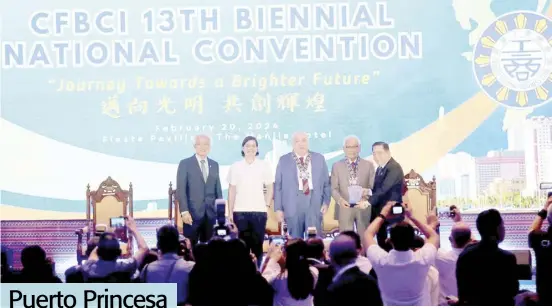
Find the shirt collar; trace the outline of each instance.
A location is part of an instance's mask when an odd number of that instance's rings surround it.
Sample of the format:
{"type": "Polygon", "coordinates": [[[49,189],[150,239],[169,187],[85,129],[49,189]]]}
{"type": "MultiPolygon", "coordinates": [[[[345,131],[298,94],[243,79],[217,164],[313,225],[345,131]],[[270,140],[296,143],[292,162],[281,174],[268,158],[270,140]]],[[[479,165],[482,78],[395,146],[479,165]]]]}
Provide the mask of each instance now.
{"type": "Polygon", "coordinates": [[[181,258],[175,253],[165,253],[167,254],[162,254],[160,258],[160,259],[167,260],[176,260],[181,258]]]}
{"type": "Polygon", "coordinates": [[[201,162],[201,160],[205,160],[206,162],[208,161],[208,157],[205,157],[205,159],[202,159],[199,155],[195,154],[195,156],[198,162],[201,162]]]}
{"type": "Polygon", "coordinates": [[[359,162],[359,158],[358,156],[353,160],[352,160],[347,157],[345,158],[346,162],[348,162],[352,164],[353,163],[357,163],[359,162]]]}
{"type": "Polygon", "coordinates": [[[335,275],[332,280],[332,282],[333,282],[337,281],[339,277],[345,273],[347,271],[352,268],[357,267],[356,262],[351,263],[341,268],[335,275]]]}
{"type": "Polygon", "coordinates": [[[465,249],[461,248],[452,248],[452,251],[456,254],[458,255],[465,249]]]}
{"type": "Polygon", "coordinates": [[[399,251],[394,249],[392,249],[389,253],[390,256],[396,260],[400,262],[403,261],[408,261],[412,260],[414,253],[412,250],[403,251],[399,251]]]}

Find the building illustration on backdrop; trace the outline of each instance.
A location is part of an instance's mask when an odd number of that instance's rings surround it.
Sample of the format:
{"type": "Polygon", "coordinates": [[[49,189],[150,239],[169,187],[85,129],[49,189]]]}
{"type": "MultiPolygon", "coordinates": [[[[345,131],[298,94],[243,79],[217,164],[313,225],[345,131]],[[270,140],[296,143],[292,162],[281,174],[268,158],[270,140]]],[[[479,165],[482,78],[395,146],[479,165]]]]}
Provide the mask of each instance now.
{"type": "Polygon", "coordinates": [[[540,191],[539,184],[545,182],[552,182],[552,117],[528,117],[532,110],[515,109],[506,111],[503,123],[503,130],[507,137],[507,149],[490,149],[486,156],[476,157],[464,152],[450,153],[443,157],[435,167],[424,173],[424,178],[430,178],[435,174],[437,181],[437,199],[443,203],[457,202],[466,204],[473,203],[485,205],[498,202],[507,205],[511,203],[520,203],[522,198],[537,199],[542,198],[544,192],[540,191]]]}

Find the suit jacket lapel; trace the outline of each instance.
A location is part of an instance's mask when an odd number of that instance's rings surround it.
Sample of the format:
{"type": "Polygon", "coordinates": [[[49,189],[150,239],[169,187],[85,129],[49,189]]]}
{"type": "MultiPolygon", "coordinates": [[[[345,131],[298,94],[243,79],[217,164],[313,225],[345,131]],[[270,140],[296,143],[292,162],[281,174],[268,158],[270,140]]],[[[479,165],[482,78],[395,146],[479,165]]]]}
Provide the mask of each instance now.
{"type": "Polygon", "coordinates": [[[294,158],[293,157],[293,152],[292,151],[289,155],[289,161],[293,171],[295,185],[297,188],[299,184],[298,180],[298,177],[297,164],[294,158]]]}
{"type": "MultiPolygon", "coordinates": [[[[202,174],[200,163],[195,155],[193,155],[192,157],[193,165],[196,166],[192,169],[195,169],[199,177],[203,180],[203,172],[202,174]]],[[[205,183],[205,179],[203,182],[205,183]]],[[[205,162],[208,163],[208,161],[205,162]]],[[[208,167],[207,165],[206,167],[208,167]]]]}
{"type": "Polygon", "coordinates": [[[312,175],[311,173],[312,178],[313,188],[317,187],[318,179],[319,179],[319,175],[318,173],[320,168],[318,166],[319,161],[318,160],[318,156],[313,155],[312,151],[311,153],[311,165],[312,175]]]}

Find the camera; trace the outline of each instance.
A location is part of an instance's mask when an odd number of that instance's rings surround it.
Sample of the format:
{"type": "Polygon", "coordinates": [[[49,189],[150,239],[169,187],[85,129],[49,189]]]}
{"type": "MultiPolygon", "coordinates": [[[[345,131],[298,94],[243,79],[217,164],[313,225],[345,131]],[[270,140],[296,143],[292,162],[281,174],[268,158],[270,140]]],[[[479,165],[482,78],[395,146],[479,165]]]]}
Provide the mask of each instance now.
{"type": "Polygon", "coordinates": [[[392,208],[392,214],[395,215],[400,215],[404,213],[404,209],[402,205],[400,203],[396,203],[392,208]]]}
{"type": "Polygon", "coordinates": [[[288,227],[286,223],[284,221],[282,224],[282,235],[285,236],[287,235],[288,231],[288,227]]]}
{"type": "Polygon", "coordinates": [[[453,211],[457,209],[458,208],[454,205],[451,205],[449,209],[449,216],[450,218],[454,218],[455,216],[455,212],[453,211]]]}
{"type": "Polygon", "coordinates": [[[226,211],[226,201],[223,199],[218,199],[215,201],[216,213],[216,223],[214,227],[214,232],[215,236],[221,237],[224,238],[230,236],[230,230],[226,222],[225,209],[226,211]]]}
{"type": "Polygon", "coordinates": [[[309,238],[313,238],[317,237],[317,231],[316,227],[308,227],[307,230],[307,237],[309,238]]]}

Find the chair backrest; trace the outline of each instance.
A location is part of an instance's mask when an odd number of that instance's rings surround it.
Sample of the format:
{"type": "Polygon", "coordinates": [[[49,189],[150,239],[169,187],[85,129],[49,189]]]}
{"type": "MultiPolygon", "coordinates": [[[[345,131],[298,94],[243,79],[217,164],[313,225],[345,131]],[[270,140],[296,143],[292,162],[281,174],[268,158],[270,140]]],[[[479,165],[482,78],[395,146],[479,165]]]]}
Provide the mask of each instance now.
{"type": "Polygon", "coordinates": [[[92,223],[91,230],[95,232],[97,225],[103,225],[110,226],[110,218],[122,216],[133,216],[133,199],[132,184],[129,185],[129,190],[123,190],[117,182],[110,177],[109,177],[100,184],[97,190],[93,191],[90,190],[90,185],[87,186],[87,205],[86,214],[87,221],[92,223]]]}
{"type": "Polygon", "coordinates": [[[435,211],[437,203],[436,196],[436,181],[434,176],[430,182],[425,182],[421,175],[412,170],[407,174],[405,176],[405,183],[407,190],[405,196],[403,196],[403,202],[407,203],[412,206],[413,215],[421,222],[426,222],[426,218],[428,214],[435,211]]]}
{"type": "Polygon", "coordinates": [[[172,188],[172,182],[169,183],[168,198],[168,218],[177,228],[180,234],[183,234],[183,222],[180,213],[179,203],[177,199],[177,190],[172,188]]]}

